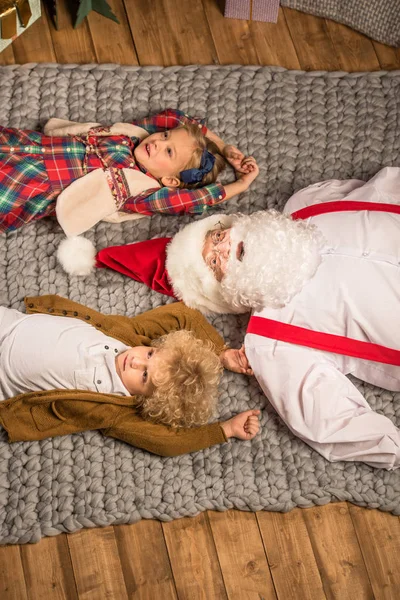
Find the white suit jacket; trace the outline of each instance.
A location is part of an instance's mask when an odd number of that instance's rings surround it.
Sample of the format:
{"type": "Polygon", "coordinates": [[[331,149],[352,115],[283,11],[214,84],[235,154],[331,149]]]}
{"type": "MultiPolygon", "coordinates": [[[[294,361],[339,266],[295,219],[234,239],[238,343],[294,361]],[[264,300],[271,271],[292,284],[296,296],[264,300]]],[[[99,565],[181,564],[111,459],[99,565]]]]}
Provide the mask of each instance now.
{"type": "MultiPolygon", "coordinates": [[[[391,469],[400,466],[400,432],[389,419],[372,411],[365,399],[346,375],[351,374],[369,383],[394,391],[400,391],[400,367],[330,353],[282,342],[248,333],[245,339],[246,353],[259,384],[281,417],[292,431],[330,460],[362,460],[372,465],[391,469]]],[[[280,309],[265,309],[253,314],[306,328],[400,349],[400,214],[359,211],[346,213],[334,213],[312,217],[308,220],[321,230],[326,240],[320,265],[315,275],[287,306],[280,309]]],[[[343,199],[400,204],[400,168],[384,168],[368,183],[359,180],[341,181],[335,180],[315,184],[293,195],[286,205],[285,212],[292,213],[304,207],[317,203],[343,199]]]]}

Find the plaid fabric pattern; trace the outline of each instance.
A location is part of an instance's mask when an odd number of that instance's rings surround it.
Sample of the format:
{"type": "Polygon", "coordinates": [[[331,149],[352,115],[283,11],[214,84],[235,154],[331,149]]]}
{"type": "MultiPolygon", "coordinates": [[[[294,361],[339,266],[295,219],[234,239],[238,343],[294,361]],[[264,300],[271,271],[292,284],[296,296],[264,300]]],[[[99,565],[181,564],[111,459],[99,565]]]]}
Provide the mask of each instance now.
{"type": "MultiPolygon", "coordinates": [[[[121,169],[126,168],[140,169],[134,160],[133,152],[140,140],[134,137],[129,138],[119,135],[97,136],[95,129],[85,137],[75,136],[58,137],[44,135],[39,132],[0,127],[0,233],[14,230],[32,221],[55,213],[55,202],[59,193],[77,179],[94,169],[103,168],[121,169]]],[[[181,214],[185,212],[200,213],[208,206],[221,202],[225,196],[223,187],[217,183],[195,190],[184,190],[168,188],[151,188],[137,196],[128,198],[125,204],[120,210],[150,215],[156,212],[171,214],[181,214]]],[[[178,110],[169,109],[156,115],[132,122],[150,133],[171,129],[187,123],[200,123],[178,110]]],[[[202,124],[202,132],[206,133],[206,127],[202,124]]]]}
{"type": "Polygon", "coordinates": [[[207,129],[205,125],[205,120],[199,118],[191,117],[179,110],[175,109],[167,109],[155,115],[134,121],[134,124],[143,128],[150,134],[168,129],[172,129],[189,124],[196,124],[201,125],[201,129],[204,135],[207,133],[207,129]]]}
{"type": "Polygon", "coordinates": [[[186,213],[197,214],[203,214],[208,208],[224,201],[225,197],[225,191],[221,184],[216,183],[193,190],[164,187],[160,189],[153,190],[149,189],[144,194],[151,194],[146,196],[140,196],[128,198],[123,207],[123,212],[134,212],[149,215],[156,213],[173,214],[178,215],[186,213]]]}
{"type": "Polygon", "coordinates": [[[53,214],[53,201],[56,195],[52,188],[47,175],[46,168],[42,159],[42,134],[35,132],[18,130],[0,127],[0,232],[11,231],[32,220],[53,214]]]}

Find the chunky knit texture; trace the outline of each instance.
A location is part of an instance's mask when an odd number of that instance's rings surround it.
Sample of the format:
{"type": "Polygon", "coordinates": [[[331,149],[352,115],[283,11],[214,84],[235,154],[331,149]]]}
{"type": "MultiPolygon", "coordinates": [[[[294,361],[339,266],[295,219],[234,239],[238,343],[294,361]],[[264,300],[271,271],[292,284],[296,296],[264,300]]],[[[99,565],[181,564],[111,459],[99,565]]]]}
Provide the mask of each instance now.
{"type": "MultiPolygon", "coordinates": [[[[226,212],[249,212],[269,207],[281,209],[290,194],[313,182],[334,178],[369,178],[385,165],[400,165],[400,72],[356,74],[288,71],[266,67],[134,67],[33,64],[0,68],[0,124],[35,129],[43,125],[52,116],[79,121],[121,122],[171,106],[206,118],[211,129],[258,160],[262,171],[250,191],[220,207],[226,212]]],[[[132,522],[145,518],[174,519],[207,509],[284,510],[343,500],[400,514],[400,473],[375,470],[360,463],[329,463],[290,433],[271,408],[254,380],[227,372],[221,385],[220,418],[224,419],[247,408],[262,408],[262,433],[252,442],[235,441],[194,454],[173,458],[159,458],[93,432],[35,442],[7,444],[5,431],[0,432],[0,538],[3,543],[36,542],[43,536],[95,526],[132,522]]],[[[0,303],[22,310],[24,295],[56,293],[105,312],[134,315],[171,300],[113,271],[100,270],[86,279],[68,277],[56,263],[55,251],[64,235],[55,221],[45,219],[7,236],[0,236],[0,303]]],[[[191,218],[156,217],[118,224],[101,223],[87,235],[99,248],[174,233],[191,218]]],[[[372,407],[400,425],[400,395],[359,383],[372,407]]],[[[216,317],[213,323],[231,344],[238,347],[243,339],[247,316],[216,317]]]]}

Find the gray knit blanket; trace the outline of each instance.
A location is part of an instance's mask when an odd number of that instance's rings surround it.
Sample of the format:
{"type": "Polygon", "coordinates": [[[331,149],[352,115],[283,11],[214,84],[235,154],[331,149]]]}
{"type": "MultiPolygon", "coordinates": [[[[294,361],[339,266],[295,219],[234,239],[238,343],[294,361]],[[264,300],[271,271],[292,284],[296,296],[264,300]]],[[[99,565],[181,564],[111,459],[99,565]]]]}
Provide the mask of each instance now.
{"type": "Polygon", "coordinates": [[[400,0],[281,0],[281,5],[321,17],[325,17],[342,23],[382,43],[394,46],[400,46],[400,0]]]}
{"type": "MultiPolygon", "coordinates": [[[[291,193],[320,180],[355,177],[366,180],[386,165],[400,165],[400,72],[356,74],[290,71],[268,67],[134,67],[33,64],[0,68],[0,124],[33,129],[40,127],[52,116],[79,121],[96,121],[108,124],[150,114],[166,107],[177,107],[193,115],[206,117],[209,126],[228,142],[238,145],[245,153],[254,155],[260,164],[260,174],[250,191],[222,206],[220,210],[250,212],[269,207],[281,209],[291,193]]],[[[174,458],[160,458],[93,431],[36,442],[8,444],[4,430],[0,434],[0,538],[2,543],[35,542],[44,536],[91,527],[133,522],[142,518],[173,519],[209,509],[228,509],[284,511],[342,500],[400,515],[400,473],[373,469],[361,463],[330,463],[290,433],[266,400],[254,379],[226,372],[220,389],[219,418],[224,419],[249,408],[262,408],[261,432],[251,443],[237,440],[199,452],[174,458]]],[[[99,270],[87,279],[69,278],[56,262],[55,251],[63,236],[55,220],[45,219],[7,236],[0,236],[0,304],[22,309],[24,295],[56,293],[107,313],[137,314],[171,300],[113,271],[99,270]]],[[[111,225],[103,222],[87,234],[99,248],[173,233],[194,217],[155,216],[132,222],[111,225]]],[[[400,396],[359,383],[371,406],[400,425],[400,396]]],[[[238,348],[244,337],[246,316],[220,316],[212,321],[230,344],[238,348]]]]}

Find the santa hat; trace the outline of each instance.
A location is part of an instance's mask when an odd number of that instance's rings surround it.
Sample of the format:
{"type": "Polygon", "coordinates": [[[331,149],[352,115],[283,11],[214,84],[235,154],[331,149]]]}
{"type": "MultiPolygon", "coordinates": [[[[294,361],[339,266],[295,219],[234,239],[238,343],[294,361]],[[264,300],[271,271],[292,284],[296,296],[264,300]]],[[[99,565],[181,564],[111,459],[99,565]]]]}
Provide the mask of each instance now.
{"type": "Polygon", "coordinates": [[[203,314],[224,313],[231,313],[235,311],[223,300],[220,283],[216,280],[212,272],[205,263],[202,254],[206,233],[219,226],[228,227],[232,226],[235,216],[218,214],[186,225],[170,242],[170,238],[158,238],[142,242],[106,248],[100,251],[97,256],[97,267],[108,267],[145,284],[159,292],[175,297],[183,301],[190,307],[199,309],[203,314]]]}
{"type": "Polygon", "coordinates": [[[172,238],[157,238],[151,240],[130,244],[105,248],[98,253],[96,267],[107,267],[117,271],[137,281],[144,283],[149,287],[156,291],[171,296],[175,296],[165,268],[166,256],[166,248],[172,238]]]}

